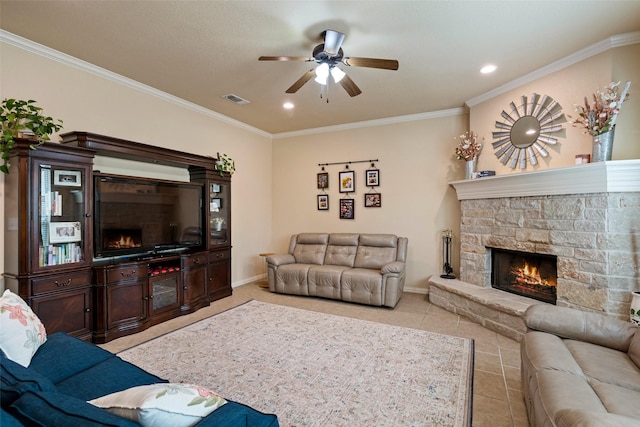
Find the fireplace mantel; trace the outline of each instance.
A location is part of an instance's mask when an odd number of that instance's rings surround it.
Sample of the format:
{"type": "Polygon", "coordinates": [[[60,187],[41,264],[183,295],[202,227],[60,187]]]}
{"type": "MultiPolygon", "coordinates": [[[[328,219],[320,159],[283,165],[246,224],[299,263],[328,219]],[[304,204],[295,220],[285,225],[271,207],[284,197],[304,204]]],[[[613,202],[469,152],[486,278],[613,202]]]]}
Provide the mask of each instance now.
{"type": "Polygon", "coordinates": [[[615,192],[640,192],[640,160],[618,160],[565,167],[517,173],[467,180],[454,181],[449,183],[456,189],[458,200],[483,199],[512,197],[576,194],[615,192]]]}

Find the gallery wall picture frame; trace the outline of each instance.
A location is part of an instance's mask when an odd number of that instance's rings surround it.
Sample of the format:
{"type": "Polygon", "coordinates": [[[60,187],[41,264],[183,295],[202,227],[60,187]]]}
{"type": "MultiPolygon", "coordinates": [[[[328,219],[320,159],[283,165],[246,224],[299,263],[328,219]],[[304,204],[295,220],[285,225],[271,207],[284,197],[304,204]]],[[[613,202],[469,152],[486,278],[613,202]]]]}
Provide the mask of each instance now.
{"type": "Polygon", "coordinates": [[[49,233],[50,243],[62,243],[77,242],[82,240],[81,233],[81,226],[80,222],[51,222],[49,225],[50,228],[49,233]]]}
{"type": "Polygon", "coordinates": [[[366,175],[366,186],[371,187],[375,187],[380,185],[380,173],[379,169],[369,169],[365,171],[366,175]]]}
{"type": "Polygon", "coordinates": [[[329,195],[327,194],[319,194],[317,197],[317,209],[320,210],[329,210],[329,195]]]}
{"type": "Polygon", "coordinates": [[[355,219],[355,206],[354,199],[340,199],[340,204],[339,219],[355,219]]]}
{"type": "Polygon", "coordinates": [[[81,171],[55,170],[54,171],[54,185],[59,186],[82,187],[82,180],[81,171]]]}
{"type": "Polygon", "coordinates": [[[322,172],[317,174],[317,188],[320,189],[328,189],[329,187],[329,174],[326,172],[322,172]]]}
{"type": "Polygon", "coordinates": [[[342,193],[348,193],[355,192],[355,171],[340,171],[339,174],[339,187],[340,185],[339,192],[342,193]]]}
{"type": "Polygon", "coordinates": [[[381,193],[367,193],[365,194],[364,195],[364,207],[373,208],[377,207],[381,207],[381,193]]]}

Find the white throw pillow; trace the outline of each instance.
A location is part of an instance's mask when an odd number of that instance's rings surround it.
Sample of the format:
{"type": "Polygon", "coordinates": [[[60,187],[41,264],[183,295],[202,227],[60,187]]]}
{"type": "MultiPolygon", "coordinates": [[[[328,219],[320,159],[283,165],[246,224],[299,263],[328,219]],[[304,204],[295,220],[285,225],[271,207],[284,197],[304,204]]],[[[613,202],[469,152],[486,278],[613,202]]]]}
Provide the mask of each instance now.
{"type": "Polygon", "coordinates": [[[160,383],[156,384],[133,387],[123,391],[114,393],[89,401],[92,404],[124,418],[137,422],[146,427],[157,426],[187,427],[195,424],[215,410],[226,403],[226,400],[210,390],[196,385],[171,383],[160,383]]]}
{"type": "Polygon", "coordinates": [[[47,337],[45,328],[40,320],[26,303],[17,295],[7,289],[0,299],[0,348],[9,359],[25,367],[28,367],[33,356],[41,345],[46,341],[47,337]]]}

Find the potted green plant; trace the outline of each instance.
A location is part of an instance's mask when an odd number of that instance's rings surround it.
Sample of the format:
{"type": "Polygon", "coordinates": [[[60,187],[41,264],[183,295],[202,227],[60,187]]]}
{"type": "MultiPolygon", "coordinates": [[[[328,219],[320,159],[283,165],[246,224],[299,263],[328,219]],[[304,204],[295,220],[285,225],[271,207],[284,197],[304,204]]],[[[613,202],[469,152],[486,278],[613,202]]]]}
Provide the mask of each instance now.
{"type": "Polygon", "coordinates": [[[2,137],[0,143],[0,154],[2,158],[2,165],[0,165],[0,169],[4,174],[9,173],[9,163],[10,151],[15,144],[15,138],[22,137],[36,140],[37,143],[30,145],[32,149],[50,139],[51,134],[62,129],[62,120],[56,120],[42,113],[42,108],[35,105],[36,100],[28,100],[4,99],[2,102],[2,109],[0,117],[2,129],[2,137]]]}
{"type": "Polygon", "coordinates": [[[222,155],[219,155],[216,161],[216,168],[221,176],[226,172],[232,175],[235,171],[235,163],[233,159],[226,154],[223,153],[222,155]]]}

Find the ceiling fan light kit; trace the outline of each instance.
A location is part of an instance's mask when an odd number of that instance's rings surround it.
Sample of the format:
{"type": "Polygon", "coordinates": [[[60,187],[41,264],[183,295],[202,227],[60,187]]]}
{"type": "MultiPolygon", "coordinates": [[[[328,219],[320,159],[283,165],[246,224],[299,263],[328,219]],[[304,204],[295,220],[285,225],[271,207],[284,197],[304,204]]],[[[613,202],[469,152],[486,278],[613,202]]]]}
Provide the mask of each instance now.
{"type": "Polygon", "coordinates": [[[324,33],[324,43],[317,45],[314,49],[311,57],[287,56],[260,56],[259,61],[293,61],[316,62],[319,66],[307,72],[284,92],[289,93],[295,93],[312,78],[322,86],[327,86],[329,74],[331,75],[335,83],[339,83],[352,98],[363,92],[342,69],[336,66],[341,63],[347,66],[351,66],[392,70],[398,70],[399,64],[397,60],[370,58],[345,57],[341,46],[346,34],[327,29],[324,33]]]}

